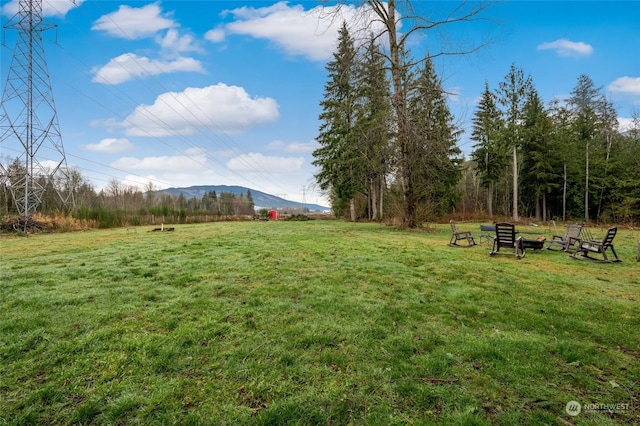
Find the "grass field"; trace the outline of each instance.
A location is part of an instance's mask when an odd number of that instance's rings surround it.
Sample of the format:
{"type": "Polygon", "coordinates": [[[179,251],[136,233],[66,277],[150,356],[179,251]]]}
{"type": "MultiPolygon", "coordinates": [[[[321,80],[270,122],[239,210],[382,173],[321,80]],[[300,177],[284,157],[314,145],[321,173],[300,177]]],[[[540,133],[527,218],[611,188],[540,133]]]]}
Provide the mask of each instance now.
{"type": "MultiPolygon", "coordinates": [[[[640,424],[640,263],[635,261],[639,231],[621,230],[614,243],[623,263],[603,264],[571,259],[567,254],[547,251],[527,254],[521,261],[506,255],[490,257],[488,244],[460,250],[448,247],[449,225],[436,225],[433,232],[407,232],[379,225],[317,220],[306,222],[233,222],[176,226],[175,232],[147,232],[148,228],[0,237],[0,424],[256,424],[381,425],[398,424],[511,425],[563,424],[590,425],[640,424]],[[582,411],[573,417],[564,409],[571,400],[581,403],[582,411]]],[[[478,224],[462,224],[458,228],[477,232],[478,224]]]]}

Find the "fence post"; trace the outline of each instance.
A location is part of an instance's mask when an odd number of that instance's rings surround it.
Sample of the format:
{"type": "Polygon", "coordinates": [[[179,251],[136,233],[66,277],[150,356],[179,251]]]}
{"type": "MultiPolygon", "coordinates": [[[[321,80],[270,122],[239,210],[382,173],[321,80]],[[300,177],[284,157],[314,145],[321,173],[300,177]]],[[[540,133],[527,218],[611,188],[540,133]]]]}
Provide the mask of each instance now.
{"type": "Polygon", "coordinates": [[[640,240],[638,243],[637,257],[637,261],[640,262],[640,240]]]}

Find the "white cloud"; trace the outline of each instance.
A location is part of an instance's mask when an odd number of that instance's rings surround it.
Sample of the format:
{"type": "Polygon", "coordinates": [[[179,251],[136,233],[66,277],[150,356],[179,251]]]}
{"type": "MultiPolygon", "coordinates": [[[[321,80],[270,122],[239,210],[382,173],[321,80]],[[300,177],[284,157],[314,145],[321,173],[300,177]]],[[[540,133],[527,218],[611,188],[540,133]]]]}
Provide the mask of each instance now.
{"type": "Polygon", "coordinates": [[[302,56],[315,61],[324,61],[330,58],[334,52],[338,33],[343,21],[349,22],[353,37],[365,23],[375,22],[367,27],[367,31],[381,32],[381,27],[378,21],[361,18],[367,9],[357,8],[352,5],[339,5],[328,7],[319,6],[306,12],[301,4],[289,6],[287,2],[280,2],[271,6],[262,8],[244,7],[231,10],[225,13],[233,16],[235,21],[227,24],[226,29],[227,33],[247,35],[257,38],[269,40],[288,54],[294,56],[302,56]]]}
{"type": "Polygon", "coordinates": [[[44,160],[38,162],[41,167],[41,171],[49,173],[56,169],[61,165],[60,161],[50,160],[44,160]]]}
{"type": "Polygon", "coordinates": [[[127,151],[131,150],[134,146],[125,138],[106,138],[95,144],[90,144],[86,146],[86,149],[90,151],[108,153],[115,153],[127,151]]]}
{"type": "Polygon", "coordinates": [[[175,22],[162,14],[162,11],[158,3],[152,3],[139,8],[133,8],[122,4],[117,11],[105,15],[101,17],[93,23],[92,30],[104,31],[109,35],[113,37],[122,38],[131,40],[149,37],[162,30],[173,28],[177,26],[175,22]]]}
{"type": "Polygon", "coordinates": [[[273,150],[281,150],[285,148],[286,144],[284,141],[280,140],[274,140],[267,145],[267,148],[273,150]]]}
{"type": "Polygon", "coordinates": [[[622,132],[625,132],[632,129],[634,125],[633,118],[619,117],[618,118],[618,130],[622,132]]]}
{"type": "Polygon", "coordinates": [[[304,143],[300,142],[296,142],[288,144],[285,148],[286,152],[297,153],[311,153],[320,146],[315,140],[310,142],[304,143]]]}
{"type": "Polygon", "coordinates": [[[138,56],[132,53],[126,53],[110,60],[105,66],[98,68],[92,70],[95,75],[92,81],[94,82],[108,84],[119,84],[134,79],[145,78],[149,76],[175,72],[205,72],[200,62],[192,58],[182,57],[169,61],[153,60],[146,57],[138,56]]]}
{"type": "Polygon", "coordinates": [[[222,42],[225,38],[225,32],[223,28],[218,27],[210,30],[205,33],[204,38],[209,41],[216,43],[222,42]]]}
{"type": "Polygon", "coordinates": [[[625,76],[617,79],[608,85],[608,90],[612,92],[622,93],[632,95],[640,95],[640,77],[631,77],[625,76]]]}
{"type": "Polygon", "coordinates": [[[539,50],[555,50],[559,56],[569,57],[576,56],[588,56],[593,53],[593,49],[591,45],[583,42],[575,42],[565,39],[560,39],[555,41],[542,43],[536,48],[539,50]]]}
{"type": "Polygon", "coordinates": [[[207,170],[207,155],[206,151],[200,148],[190,148],[181,154],[175,155],[154,156],[141,158],[129,157],[123,157],[110,164],[112,167],[125,170],[146,171],[170,171],[172,175],[184,172],[192,173],[201,170],[207,170]]]}
{"type": "Polygon", "coordinates": [[[122,184],[127,187],[136,187],[141,191],[145,191],[149,182],[153,184],[154,189],[159,190],[168,188],[172,185],[168,185],[164,182],[157,176],[153,174],[144,176],[130,175],[126,175],[122,181],[122,184]]]}
{"type": "MultiPolygon", "coordinates": [[[[58,16],[65,16],[69,10],[75,7],[79,7],[85,0],[76,0],[75,3],[70,1],[62,1],[44,0],[42,3],[42,13],[43,17],[58,16]]],[[[19,12],[19,0],[11,0],[11,1],[3,5],[1,9],[2,15],[11,17],[19,12]]]]}
{"type": "Polygon", "coordinates": [[[300,171],[304,162],[304,158],[300,157],[289,157],[267,156],[260,153],[251,153],[238,156],[229,160],[226,165],[228,169],[236,172],[279,173],[292,173],[300,171]]]}
{"type": "Polygon", "coordinates": [[[123,125],[127,127],[127,135],[146,136],[191,135],[204,128],[215,133],[237,133],[265,123],[276,121],[279,117],[278,104],[273,98],[251,98],[247,92],[241,87],[235,86],[228,86],[220,82],[219,84],[200,88],[188,88],[179,93],[169,92],[158,96],[153,105],[141,105],[125,119],[123,125]]]}
{"type": "Polygon", "coordinates": [[[196,42],[193,36],[189,34],[181,35],[179,33],[176,29],[169,29],[166,33],[164,37],[160,36],[156,36],[156,41],[161,47],[164,52],[174,53],[179,52],[200,52],[201,49],[196,42]]]}
{"type": "Polygon", "coordinates": [[[274,140],[267,145],[267,148],[271,150],[278,150],[291,153],[310,153],[316,149],[319,145],[315,140],[305,143],[301,142],[297,142],[287,143],[281,140],[274,140]]]}

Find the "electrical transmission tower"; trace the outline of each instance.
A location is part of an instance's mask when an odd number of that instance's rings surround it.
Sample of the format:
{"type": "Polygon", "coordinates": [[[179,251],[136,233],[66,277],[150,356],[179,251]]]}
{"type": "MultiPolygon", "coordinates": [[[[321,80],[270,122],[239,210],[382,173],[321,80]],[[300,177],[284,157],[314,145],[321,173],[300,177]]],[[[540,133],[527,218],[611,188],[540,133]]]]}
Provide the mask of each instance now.
{"type": "Polygon", "coordinates": [[[0,160],[0,187],[9,189],[18,212],[25,216],[34,212],[43,201],[45,194],[49,191],[55,192],[63,204],[67,205],[73,201],[73,190],[68,172],[45,56],[42,36],[43,32],[57,25],[44,22],[42,16],[42,0],[19,0],[19,11],[2,28],[18,30],[18,35],[2,98],[0,110],[0,148],[4,151],[0,160]],[[15,161],[7,160],[15,156],[15,161]]]}

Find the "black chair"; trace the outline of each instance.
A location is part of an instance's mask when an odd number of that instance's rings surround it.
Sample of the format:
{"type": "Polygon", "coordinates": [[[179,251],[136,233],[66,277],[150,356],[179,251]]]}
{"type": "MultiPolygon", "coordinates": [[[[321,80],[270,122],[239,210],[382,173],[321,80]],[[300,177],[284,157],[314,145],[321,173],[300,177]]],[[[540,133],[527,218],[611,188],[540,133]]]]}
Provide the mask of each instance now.
{"type": "Polygon", "coordinates": [[[523,238],[521,237],[516,238],[515,224],[507,223],[497,223],[491,251],[489,255],[501,254],[500,249],[504,248],[514,250],[515,257],[521,260],[525,255],[525,248],[523,242],[523,238]]]}

